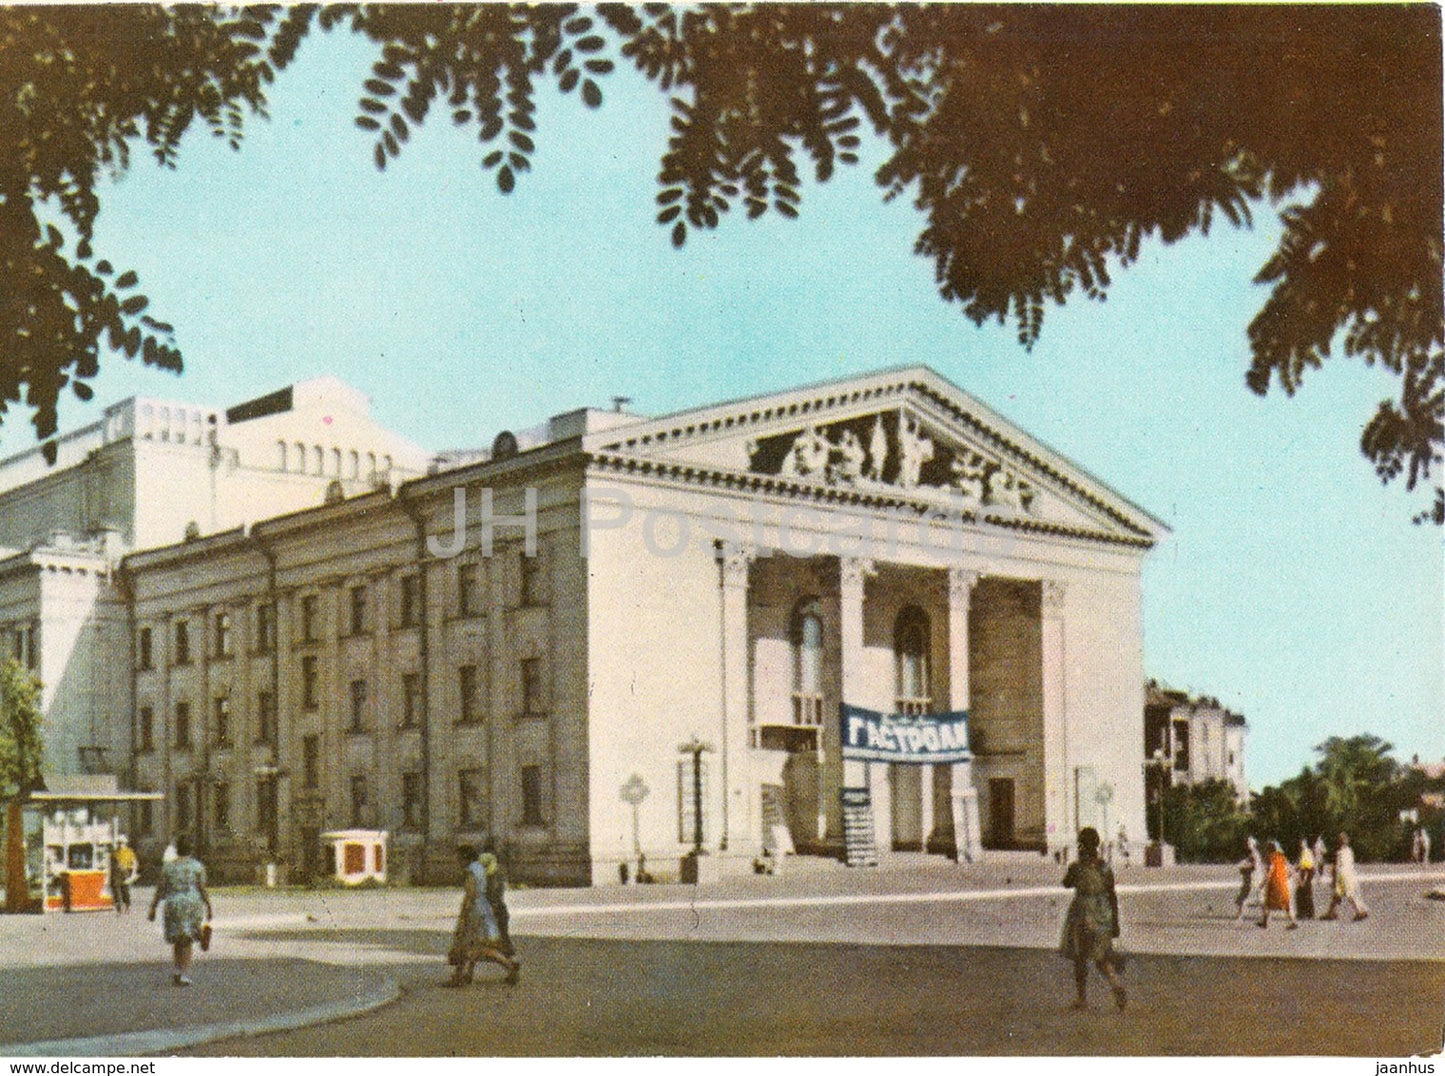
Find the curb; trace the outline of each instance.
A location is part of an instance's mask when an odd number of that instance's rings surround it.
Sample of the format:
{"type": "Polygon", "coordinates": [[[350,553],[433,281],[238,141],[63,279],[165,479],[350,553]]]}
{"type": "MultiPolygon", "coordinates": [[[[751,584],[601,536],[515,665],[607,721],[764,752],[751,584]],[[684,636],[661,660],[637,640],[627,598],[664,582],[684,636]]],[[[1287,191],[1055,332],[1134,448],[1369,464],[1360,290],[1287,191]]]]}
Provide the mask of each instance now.
{"type": "Polygon", "coordinates": [[[0,1044],[0,1057],[22,1057],[139,1056],[158,1054],[227,1038],[247,1037],[294,1029],[366,1013],[395,1001],[401,993],[397,980],[389,978],[369,991],[350,999],[257,1019],[174,1029],[166,1029],[28,1043],[0,1044]]]}

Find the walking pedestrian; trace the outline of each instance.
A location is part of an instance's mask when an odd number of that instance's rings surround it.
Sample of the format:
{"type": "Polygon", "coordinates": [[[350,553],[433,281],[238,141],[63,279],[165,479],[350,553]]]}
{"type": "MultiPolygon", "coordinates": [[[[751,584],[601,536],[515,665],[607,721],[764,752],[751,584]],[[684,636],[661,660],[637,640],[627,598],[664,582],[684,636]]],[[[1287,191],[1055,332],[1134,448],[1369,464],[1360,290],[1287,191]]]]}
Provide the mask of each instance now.
{"type": "Polygon", "coordinates": [[[1321,833],[1316,838],[1312,848],[1317,878],[1323,879],[1329,859],[1326,843],[1321,833]]]}
{"type": "Polygon", "coordinates": [[[1257,843],[1253,836],[1247,836],[1245,844],[1246,854],[1237,865],[1241,878],[1241,885],[1236,897],[1237,913],[1236,922],[1243,921],[1245,904],[1250,901],[1257,888],[1262,887],[1264,880],[1264,867],[1257,843]]]}
{"type": "Polygon", "coordinates": [[[487,894],[487,874],[476,847],[465,845],[458,848],[458,858],[466,874],[463,897],[447,961],[456,969],[448,985],[459,987],[472,982],[475,964],[483,959],[496,963],[507,969],[506,982],[516,983],[519,965],[502,951],[502,935],[487,894]]]}
{"type": "Polygon", "coordinates": [[[117,837],[117,845],[111,857],[110,868],[110,882],[114,906],[117,914],[126,914],[132,910],[131,888],[138,875],[138,862],[135,852],[130,848],[127,836],[122,834],[117,837]]]}
{"type": "Polygon", "coordinates": [[[1420,845],[1420,861],[1422,866],[1428,866],[1431,858],[1431,841],[1428,831],[1422,826],[1419,831],[1420,845]]]}
{"type": "Polygon", "coordinates": [[[154,922],[158,903],[165,900],[164,938],[173,948],[173,983],[177,986],[189,986],[192,982],[189,973],[193,955],[193,945],[198,943],[204,951],[209,947],[212,906],[206,886],[206,872],[202,863],[192,856],[189,838],[182,836],[175,840],[176,858],[162,866],[160,879],[148,913],[148,919],[154,922]]]}
{"type": "Polygon", "coordinates": [[[1312,850],[1307,838],[1301,838],[1298,862],[1298,879],[1296,889],[1296,915],[1298,919],[1313,919],[1315,915],[1313,895],[1313,882],[1315,875],[1315,862],[1312,850]]]}
{"type": "Polygon", "coordinates": [[[519,979],[520,961],[516,959],[516,950],[509,933],[509,913],[506,902],[507,877],[494,843],[490,838],[484,844],[482,853],[478,858],[485,872],[486,882],[485,889],[487,901],[491,908],[499,932],[501,952],[513,961],[505,981],[514,985],[519,979]]]}
{"type": "Polygon", "coordinates": [[[1269,860],[1263,893],[1262,911],[1258,926],[1267,929],[1271,911],[1283,911],[1288,919],[1288,929],[1296,929],[1298,925],[1293,912],[1289,865],[1279,841],[1270,841],[1269,860]]]}
{"type": "Polygon", "coordinates": [[[1131,850],[1128,837],[1125,826],[1121,823],[1118,832],[1118,845],[1122,858],[1122,867],[1127,868],[1130,864],[1131,850]]]}
{"type": "Polygon", "coordinates": [[[1353,852],[1349,844],[1348,834],[1342,831],[1338,837],[1333,869],[1332,899],[1329,909],[1322,919],[1333,920],[1337,918],[1336,912],[1341,903],[1348,900],[1354,909],[1353,921],[1360,921],[1368,918],[1369,912],[1361,894],[1358,876],[1356,872],[1353,852]]]}
{"type": "Polygon", "coordinates": [[[1078,858],[1067,870],[1062,885],[1076,890],[1063,925],[1060,947],[1061,954],[1073,962],[1077,996],[1073,1009],[1088,1009],[1086,993],[1089,961],[1093,962],[1110,983],[1116,1004],[1121,1011],[1126,1007],[1127,994],[1118,972],[1119,960],[1112,941],[1121,934],[1114,877],[1111,868],[1099,858],[1100,836],[1093,827],[1086,827],[1077,834],[1078,858]]]}

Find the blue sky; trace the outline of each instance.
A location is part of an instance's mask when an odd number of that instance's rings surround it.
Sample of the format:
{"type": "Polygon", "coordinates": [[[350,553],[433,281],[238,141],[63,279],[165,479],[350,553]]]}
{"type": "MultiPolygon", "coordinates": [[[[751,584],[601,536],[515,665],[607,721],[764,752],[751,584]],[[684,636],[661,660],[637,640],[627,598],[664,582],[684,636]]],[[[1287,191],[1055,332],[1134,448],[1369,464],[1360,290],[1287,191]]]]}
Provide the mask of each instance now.
{"type": "MultiPolygon", "coordinates": [[[[1010,326],[976,327],[936,295],[931,263],[910,253],[921,220],[905,200],[884,206],[865,166],[805,191],[801,219],[730,220],[676,252],[653,220],[657,160],[668,132],[664,98],[627,71],[607,78],[602,110],[543,94],[534,169],[507,198],[481,168],[476,138],[435,115],[383,174],[372,165],[370,138],[351,124],[373,47],[341,33],[312,38],[273,91],[270,122],[253,121],[239,154],[201,132],[186,140],[176,172],[162,171],[142,155],[105,195],[96,248],[120,266],[136,268],[155,315],[175,323],[187,370],[180,379],[111,357],[95,387],[102,404],[142,392],[225,405],[313,374],[333,373],[370,394],[377,419],[432,448],[489,444],[494,432],[625,394],[649,414],[912,362],[928,364],[1168,523],[1174,535],[1152,554],[1145,572],[1146,671],[1174,686],[1217,697],[1250,720],[1247,773],[1256,789],[1297,772],[1323,737],[1370,731],[1396,744],[1398,758],[1445,756],[1441,530],[1408,523],[1424,502],[1378,482],[1358,450],[1360,426],[1395,388],[1390,377],[1339,357],[1311,375],[1295,398],[1248,393],[1246,326],[1265,296],[1251,281],[1278,236],[1274,211],[1260,206],[1254,231],[1222,229],[1168,248],[1154,242],[1100,304],[1079,298],[1048,311],[1040,344],[1025,353],[1010,326]]],[[[11,411],[0,452],[28,448],[32,435],[21,411],[11,411]]],[[[62,409],[62,429],[96,419],[100,408],[71,403],[62,409]]]]}

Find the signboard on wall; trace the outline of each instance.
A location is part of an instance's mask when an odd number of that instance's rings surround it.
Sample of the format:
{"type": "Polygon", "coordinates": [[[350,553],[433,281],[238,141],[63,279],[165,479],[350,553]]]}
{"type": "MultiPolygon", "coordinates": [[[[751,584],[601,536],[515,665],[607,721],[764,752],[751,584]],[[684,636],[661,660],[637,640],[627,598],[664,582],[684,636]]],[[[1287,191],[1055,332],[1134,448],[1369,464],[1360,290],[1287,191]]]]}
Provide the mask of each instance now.
{"type": "Polygon", "coordinates": [[[840,739],[844,759],[911,764],[944,764],[968,761],[973,757],[969,748],[967,711],[914,715],[895,713],[882,713],[844,703],[840,707],[840,739]]]}

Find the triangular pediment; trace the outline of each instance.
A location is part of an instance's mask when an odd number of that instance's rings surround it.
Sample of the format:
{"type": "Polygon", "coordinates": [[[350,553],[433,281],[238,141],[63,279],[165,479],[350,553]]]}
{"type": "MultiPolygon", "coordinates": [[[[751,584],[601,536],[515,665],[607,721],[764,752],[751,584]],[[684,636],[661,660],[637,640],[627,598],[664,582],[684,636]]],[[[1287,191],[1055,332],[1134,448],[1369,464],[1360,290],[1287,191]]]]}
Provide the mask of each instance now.
{"type": "Polygon", "coordinates": [[[717,405],[638,423],[589,438],[589,451],[643,458],[830,489],[957,510],[976,520],[990,519],[1153,542],[1167,532],[1165,525],[928,368],[914,367],[717,405]]]}

